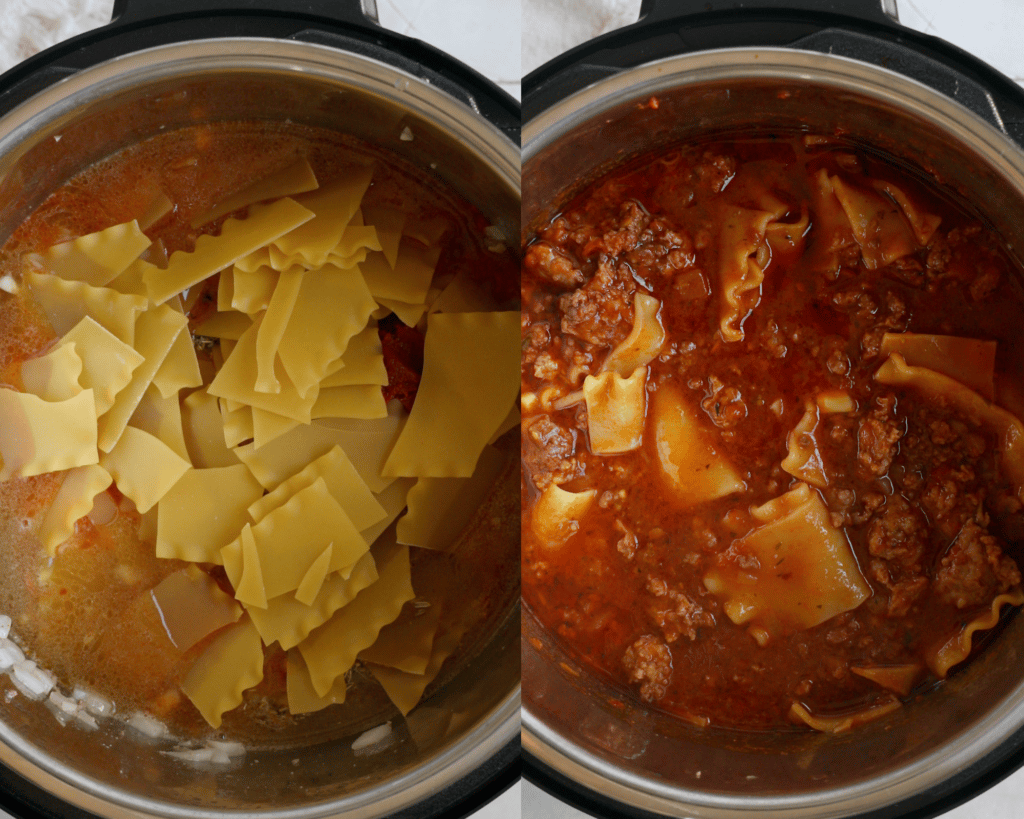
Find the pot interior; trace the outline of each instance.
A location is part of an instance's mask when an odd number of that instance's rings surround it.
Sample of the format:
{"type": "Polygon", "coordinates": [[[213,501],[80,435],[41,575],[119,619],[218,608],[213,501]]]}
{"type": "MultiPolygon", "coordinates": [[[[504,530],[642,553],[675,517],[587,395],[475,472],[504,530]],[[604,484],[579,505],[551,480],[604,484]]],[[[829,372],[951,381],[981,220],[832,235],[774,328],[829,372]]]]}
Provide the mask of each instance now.
{"type": "MultiPolygon", "coordinates": [[[[757,733],[695,728],[651,707],[583,665],[526,610],[523,617],[524,749],[544,765],[593,792],[646,811],[691,817],[841,817],[881,808],[933,788],[949,788],[952,773],[992,752],[1024,723],[1024,673],[1020,664],[1024,619],[1019,614],[990,636],[983,653],[937,688],[908,703],[891,717],[834,737],[803,730],[757,733]]],[[[708,52],[655,62],[594,85],[543,113],[524,127],[523,245],[592,181],[634,158],[679,143],[741,135],[835,134],[931,180],[1000,233],[1019,264],[1024,240],[1024,154],[1004,136],[946,98],[895,74],[850,60],[783,50],[738,49],[708,52]]]]}
{"type": "MultiPolygon", "coordinates": [[[[247,754],[228,765],[207,766],[185,763],[166,755],[167,743],[149,742],[117,720],[107,720],[93,733],[60,726],[43,705],[18,696],[6,703],[0,715],[0,761],[65,803],[102,816],[208,816],[210,811],[367,816],[388,815],[425,799],[484,764],[518,733],[519,639],[518,573],[508,572],[486,621],[464,641],[461,660],[449,663],[407,720],[393,709],[373,709],[341,724],[333,707],[298,720],[286,731],[247,738],[247,754]],[[392,724],[393,740],[367,752],[352,750],[353,739],[386,721],[392,724]]],[[[0,244],[50,193],[93,163],[153,135],[196,124],[236,121],[295,124],[338,131],[390,152],[466,200],[511,238],[519,233],[519,150],[484,120],[428,84],[378,63],[329,48],[264,40],[229,40],[192,43],[132,54],[83,72],[37,95],[0,119],[0,244]]],[[[518,555],[517,469],[514,457],[455,548],[518,555]]],[[[0,686],[13,691],[6,676],[0,686]]]]}

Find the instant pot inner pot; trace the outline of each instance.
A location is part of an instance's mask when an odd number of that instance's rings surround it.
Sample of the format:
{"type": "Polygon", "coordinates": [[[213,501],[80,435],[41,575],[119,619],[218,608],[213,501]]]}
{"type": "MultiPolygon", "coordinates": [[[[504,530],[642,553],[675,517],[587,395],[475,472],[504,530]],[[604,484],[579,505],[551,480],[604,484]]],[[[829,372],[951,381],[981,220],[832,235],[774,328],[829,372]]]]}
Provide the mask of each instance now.
{"type": "MultiPolygon", "coordinates": [[[[61,727],[43,705],[17,696],[0,710],[0,762],[67,803],[104,816],[193,816],[196,810],[289,811],[288,815],[386,815],[407,807],[479,767],[518,734],[519,636],[518,587],[510,578],[507,601],[454,668],[449,664],[433,692],[404,721],[397,712],[368,714],[340,725],[334,708],[298,720],[293,729],[249,740],[247,754],[228,765],[201,767],[166,756],[169,744],[149,742],[117,721],[104,721],[96,732],[61,727]],[[351,750],[355,737],[387,720],[392,721],[393,741],[370,753],[351,750]]],[[[418,80],[340,52],[295,44],[227,43],[204,46],[195,44],[136,55],[98,67],[32,99],[0,121],[0,243],[55,189],[97,160],[157,133],[203,122],[257,120],[331,128],[393,151],[465,197],[511,237],[519,233],[518,150],[485,122],[418,80]]],[[[518,549],[518,470],[510,467],[464,537],[518,549]]],[[[4,676],[0,693],[12,687],[4,676]]]]}
{"type": "MultiPolygon", "coordinates": [[[[694,728],[644,705],[575,661],[527,610],[524,615],[524,749],[550,768],[578,778],[582,786],[642,807],[685,802],[695,816],[732,816],[714,811],[730,806],[768,811],[769,804],[746,798],[792,797],[791,807],[808,807],[814,794],[832,793],[815,817],[849,815],[837,803],[848,795],[836,790],[856,785],[881,792],[867,801],[876,806],[898,800],[900,783],[920,774],[949,778],[1024,723],[1023,617],[1019,613],[990,639],[983,653],[933,691],[926,692],[889,717],[835,737],[803,730],[751,733],[694,728]],[[654,802],[637,801],[637,791],[655,798],[654,802]]],[[[685,74],[672,89],[671,68],[655,66],[631,85],[625,80],[603,98],[581,94],[524,128],[524,238],[525,242],[588,184],[619,163],[677,142],[753,131],[764,136],[797,132],[838,133],[865,148],[924,169],[1000,232],[1020,261],[1024,205],[1021,155],[1004,139],[975,144],[936,124],[934,113],[918,102],[901,106],[884,91],[866,94],[809,81],[794,71],[786,78],[693,81],[685,74]]],[[[782,60],[826,60],[817,55],[782,60]]],[[[755,59],[747,74],[758,75],[755,59]]]]}

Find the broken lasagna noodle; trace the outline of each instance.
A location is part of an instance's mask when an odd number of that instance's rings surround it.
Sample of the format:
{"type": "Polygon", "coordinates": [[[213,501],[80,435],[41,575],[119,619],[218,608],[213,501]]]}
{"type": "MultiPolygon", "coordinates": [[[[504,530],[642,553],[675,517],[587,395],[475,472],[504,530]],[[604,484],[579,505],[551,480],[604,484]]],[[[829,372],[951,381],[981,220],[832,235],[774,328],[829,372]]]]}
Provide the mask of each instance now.
{"type": "Polygon", "coordinates": [[[586,188],[527,244],[523,270],[523,596],[540,620],[582,659],[631,688],[635,695],[692,723],[754,729],[797,725],[835,734],[892,714],[905,700],[943,681],[1024,601],[1019,565],[1024,527],[1024,394],[1019,390],[1024,354],[1019,325],[1024,306],[1011,278],[1019,274],[998,240],[934,183],[836,137],[798,136],[685,145],[637,160],[586,188]]]}
{"type": "Polygon", "coordinates": [[[514,463],[508,432],[518,422],[516,261],[486,235],[481,215],[397,159],[332,133],[227,123],[164,134],[103,161],[51,196],[3,248],[0,442],[2,463],[0,547],[14,579],[0,599],[25,650],[67,686],[82,685],[112,698],[121,711],[142,710],[191,735],[215,728],[243,735],[357,697],[349,722],[386,719],[388,701],[407,715],[460,647],[473,645],[518,593],[515,538],[482,549],[462,539],[482,508],[500,525],[514,463]],[[470,583],[479,592],[470,606],[460,593],[470,583]]]}

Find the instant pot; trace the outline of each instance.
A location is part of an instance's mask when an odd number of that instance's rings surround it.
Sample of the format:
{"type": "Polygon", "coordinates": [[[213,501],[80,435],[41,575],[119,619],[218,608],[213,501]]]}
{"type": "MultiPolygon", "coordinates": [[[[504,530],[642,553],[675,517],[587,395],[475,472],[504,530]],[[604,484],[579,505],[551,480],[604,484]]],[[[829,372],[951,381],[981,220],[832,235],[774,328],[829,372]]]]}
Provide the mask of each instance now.
{"type": "MultiPolygon", "coordinates": [[[[523,244],[590,182],[629,159],[693,137],[759,130],[837,132],[855,143],[924,170],[997,230],[1019,262],[1024,256],[1024,92],[1006,77],[953,45],[900,26],[892,0],[804,1],[643,0],[639,22],[581,45],[529,74],[523,82],[523,244]]],[[[582,664],[525,609],[523,616],[523,759],[526,779],[568,803],[601,817],[677,816],[692,819],[830,819],[934,816],[959,804],[1016,770],[1024,761],[1024,617],[1014,616],[991,636],[982,654],[936,689],[909,702],[890,717],[835,737],[803,730],[757,733],[692,728],[644,704],[582,664]]]]}
{"type": "MultiPolygon", "coordinates": [[[[55,46],[0,75],[0,244],[54,190],[94,161],[166,129],[221,120],[285,121],[342,131],[389,150],[433,176],[474,205],[509,238],[519,234],[520,199],[519,106],[510,96],[469,68],[428,45],[381,29],[371,0],[117,0],[113,23],[55,46]]],[[[381,714],[367,716],[364,724],[334,725],[331,708],[279,734],[251,740],[246,754],[223,766],[197,766],[166,755],[167,745],[147,741],[117,720],[103,720],[97,732],[61,727],[43,705],[18,695],[0,705],[0,807],[20,819],[99,817],[278,817],[463,817],[519,779],[520,623],[517,586],[511,584],[507,604],[457,667],[450,669],[407,720],[391,714],[392,741],[368,752],[352,741],[382,722],[381,714]]],[[[491,543],[519,544],[517,468],[509,468],[467,536],[491,543]]]]}

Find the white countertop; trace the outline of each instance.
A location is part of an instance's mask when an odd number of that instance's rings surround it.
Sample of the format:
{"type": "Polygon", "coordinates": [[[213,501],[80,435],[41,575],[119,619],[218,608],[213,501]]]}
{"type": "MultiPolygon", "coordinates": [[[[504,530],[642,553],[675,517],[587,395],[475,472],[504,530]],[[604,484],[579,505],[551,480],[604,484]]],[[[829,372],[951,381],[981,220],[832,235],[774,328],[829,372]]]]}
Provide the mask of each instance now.
{"type": "MultiPolygon", "coordinates": [[[[520,85],[520,8],[517,2],[481,0],[376,0],[381,26],[402,34],[424,40],[468,64],[518,98],[520,85]]],[[[57,42],[108,22],[114,0],[0,0],[0,73],[40,50],[57,42]]],[[[473,815],[472,819],[518,819],[521,815],[521,786],[517,784],[473,815]]],[[[0,819],[14,819],[1,810],[0,819]]]]}
{"type": "MultiPolygon", "coordinates": [[[[1021,35],[1024,30],[1024,1],[1016,0],[896,0],[900,19],[904,25],[945,39],[983,59],[1016,81],[1024,84],[1024,51],[1021,47],[1021,35]]],[[[522,0],[523,29],[532,33],[523,43],[522,64],[524,75],[558,54],[593,37],[637,20],[641,0],[522,0]]],[[[943,814],[943,819],[1019,819],[1024,816],[1024,769],[968,803],[943,814]]],[[[522,797],[522,819],[582,819],[587,815],[560,802],[528,783],[524,783],[522,797]]]]}

